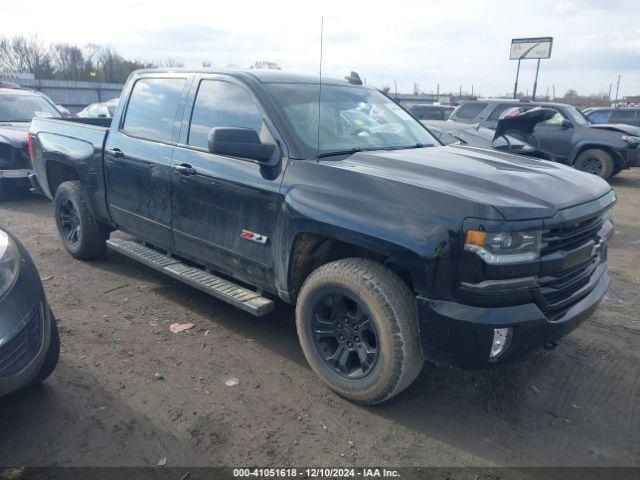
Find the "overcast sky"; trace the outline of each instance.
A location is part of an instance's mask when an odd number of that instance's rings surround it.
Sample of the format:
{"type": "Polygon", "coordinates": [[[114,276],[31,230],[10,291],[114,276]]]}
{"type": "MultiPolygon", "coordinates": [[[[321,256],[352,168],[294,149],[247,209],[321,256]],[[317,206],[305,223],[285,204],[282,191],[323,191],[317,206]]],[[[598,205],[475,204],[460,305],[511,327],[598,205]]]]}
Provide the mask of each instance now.
{"type": "MultiPolygon", "coordinates": [[[[67,0],[0,0],[0,34],[36,34],[46,41],[78,44],[97,43],[114,46],[124,56],[158,62],[171,57],[189,66],[200,66],[203,61],[210,61],[216,67],[246,67],[258,60],[278,62],[285,70],[318,74],[320,17],[324,15],[324,51],[323,74],[341,77],[354,70],[376,87],[392,86],[396,80],[400,92],[412,91],[414,81],[426,92],[435,91],[438,82],[442,91],[472,90],[487,96],[512,91],[517,62],[508,60],[511,37],[554,36],[553,58],[541,62],[538,92],[543,94],[555,84],[558,96],[573,87],[580,93],[606,92],[622,73],[620,95],[640,94],[640,0],[527,0],[507,1],[469,0],[357,2],[352,0],[286,1],[214,1],[108,0],[99,2],[67,0]]],[[[536,61],[523,62],[520,78],[521,91],[532,90],[536,61]]]]}

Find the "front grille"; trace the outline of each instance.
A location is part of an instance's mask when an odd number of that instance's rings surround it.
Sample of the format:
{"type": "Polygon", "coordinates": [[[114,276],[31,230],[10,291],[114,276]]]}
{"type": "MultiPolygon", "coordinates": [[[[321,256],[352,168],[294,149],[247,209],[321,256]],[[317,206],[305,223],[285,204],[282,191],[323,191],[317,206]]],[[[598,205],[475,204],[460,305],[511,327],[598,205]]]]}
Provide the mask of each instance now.
{"type": "Polygon", "coordinates": [[[565,300],[569,299],[583,288],[589,284],[590,279],[598,264],[597,259],[593,259],[584,264],[573,268],[555,277],[544,277],[539,280],[540,286],[540,291],[549,305],[551,309],[561,308],[565,300]]]}
{"type": "MultiPolygon", "coordinates": [[[[539,291],[544,299],[544,306],[546,311],[557,316],[586,296],[595,285],[592,278],[604,260],[602,256],[606,249],[606,245],[600,250],[595,250],[592,256],[563,271],[539,278],[539,291]]],[[[590,242],[595,246],[601,241],[602,230],[606,220],[606,214],[600,214],[580,221],[567,223],[549,230],[543,234],[543,248],[541,253],[543,257],[553,254],[562,255],[566,252],[574,251],[583,247],[590,242]]]]}
{"type": "Polygon", "coordinates": [[[43,320],[41,308],[39,305],[27,318],[25,323],[20,331],[10,340],[5,344],[0,347],[0,378],[13,376],[23,370],[33,359],[37,355],[41,348],[43,340],[43,320]]]}
{"type": "Polygon", "coordinates": [[[603,214],[579,222],[567,224],[551,229],[542,236],[543,246],[541,253],[543,256],[560,250],[568,250],[579,246],[596,237],[605,220],[605,215],[603,214]]]}

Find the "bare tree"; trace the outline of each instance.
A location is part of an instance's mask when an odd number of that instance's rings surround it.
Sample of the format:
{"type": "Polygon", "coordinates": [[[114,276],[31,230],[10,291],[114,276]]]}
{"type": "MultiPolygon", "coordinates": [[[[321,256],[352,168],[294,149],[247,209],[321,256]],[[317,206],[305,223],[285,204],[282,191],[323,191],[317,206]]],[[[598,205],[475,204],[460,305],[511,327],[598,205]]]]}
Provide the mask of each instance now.
{"type": "Polygon", "coordinates": [[[30,37],[20,36],[4,37],[0,38],[0,69],[12,72],[21,73],[25,72],[34,74],[36,78],[52,78],[54,69],[51,60],[50,54],[48,50],[40,40],[36,36],[30,37]]]}
{"type": "Polygon", "coordinates": [[[92,68],[91,63],[86,60],[82,50],[79,47],[67,44],[56,44],[51,47],[51,55],[55,70],[55,77],[66,80],[84,80],[89,77],[88,73],[92,68]]]}
{"type": "Polygon", "coordinates": [[[183,63],[173,58],[166,58],[166,59],[160,62],[160,66],[161,66],[165,68],[180,68],[185,67],[183,63]]]}

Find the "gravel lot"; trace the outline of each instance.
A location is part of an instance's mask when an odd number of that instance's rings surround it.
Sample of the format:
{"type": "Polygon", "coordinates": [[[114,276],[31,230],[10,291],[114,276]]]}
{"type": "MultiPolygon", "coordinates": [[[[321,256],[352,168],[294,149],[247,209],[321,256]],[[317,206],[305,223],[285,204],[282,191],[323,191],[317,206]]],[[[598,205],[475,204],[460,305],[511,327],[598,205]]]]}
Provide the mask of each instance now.
{"type": "Polygon", "coordinates": [[[322,385],[307,365],[297,341],[292,308],[282,304],[267,318],[254,318],[112,252],[97,262],[85,263],[74,260],[61,248],[52,217],[52,204],[29,193],[0,204],[0,221],[21,239],[34,257],[62,331],[62,356],[58,369],[44,386],[0,399],[0,465],[151,466],[166,457],[168,466],[218,466],[359,465],[419,466],[510,465],[640,466],[640,295],[640,169],[623,173],[612,181],[619,199],[615,212],[616,232],[610,244],[611,289],[594,317],[562,342],[555,351],[541,351],[526,363],[490,372],[468,372],[427,364],[416,383],[400,396],[377,408],[364,408],[348,403],[322,385]],[[196,328],[173,335],[167,327],[174,321],[195,323],[196,328]],[[237,387],[224,384],[231,376],[239,380],[237,387]]]}

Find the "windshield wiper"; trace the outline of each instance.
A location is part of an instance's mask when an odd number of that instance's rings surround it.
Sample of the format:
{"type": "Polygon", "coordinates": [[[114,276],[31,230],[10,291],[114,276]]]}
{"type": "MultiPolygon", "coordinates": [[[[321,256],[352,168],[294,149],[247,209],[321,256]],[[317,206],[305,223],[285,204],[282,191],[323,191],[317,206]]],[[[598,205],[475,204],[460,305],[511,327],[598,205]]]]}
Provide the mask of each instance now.
{"type": "Polygon", "coordinates": [[[433,144],[429,144],[418,143],[411,145],[394,147],[384,148],[386,150],[394,150],[411,149],[415,149],[428,147],[432,147],[435,145],[433,144]]]}
{"type": "Polygon", "coordinates": [[[427,144],[417,143],[412,145],[399,146],[383,147],[374,147],[362,148],[356,147],[349,149],[339,150],[327,152],[320,153],[317,158],[320,158],[343,155],[349,155],[360,152],[369,151],[387,151],[409,149],[414,149],[428,147],[433,147],[433,144],[427,144]]]}
{"type": "Polygon", "coordinates": [[[323,152],[318,154],[318,158],[322,158],[334,156],[345,155],[349,155],[367,150],[368,149],[360,148],[350,148],[352,149],[336,150],[337,151],[323,152]]]}

